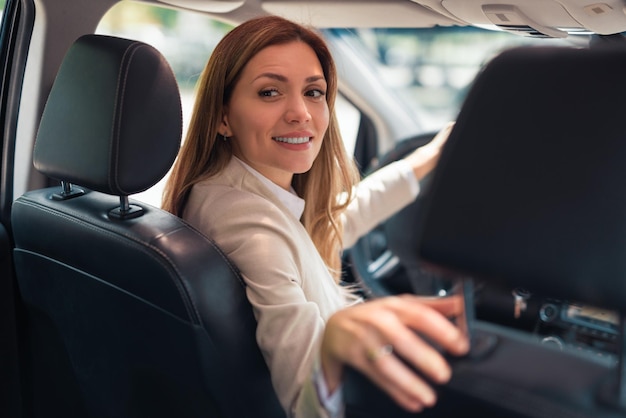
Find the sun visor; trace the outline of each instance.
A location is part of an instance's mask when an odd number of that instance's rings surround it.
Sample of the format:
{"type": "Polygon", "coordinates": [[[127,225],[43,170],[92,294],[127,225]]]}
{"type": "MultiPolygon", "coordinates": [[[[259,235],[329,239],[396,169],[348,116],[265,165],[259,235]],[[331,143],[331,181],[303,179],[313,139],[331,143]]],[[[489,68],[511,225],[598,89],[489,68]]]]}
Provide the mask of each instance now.
{"type": "Polygon", "coordinates": [[[427,27],[456,25],[462,22],[433,10],[429,7],[424,7],[418,3],[414,4],[403,0],[392,0],[340,1],[320,0],[316,1],[304,0],[266,0],[261,2],[262,9],[267,13],[276,14],[301,23],[312,25],[319,28],[346,27],[354,28],[363,27],[394,27],[398,28],[409,27],[427,27]]]}

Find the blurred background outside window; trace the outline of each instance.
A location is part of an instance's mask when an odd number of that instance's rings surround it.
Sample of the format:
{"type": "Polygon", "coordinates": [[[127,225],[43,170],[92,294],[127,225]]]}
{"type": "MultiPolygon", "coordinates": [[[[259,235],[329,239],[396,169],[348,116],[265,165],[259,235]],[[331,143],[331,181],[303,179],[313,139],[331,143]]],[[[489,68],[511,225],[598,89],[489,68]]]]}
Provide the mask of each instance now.
{"type": "MultiPolygon", "coordinates": [[[[573,36],[565,40],[534,39],[491,30],[468,27],[439,27],[419,29],[401,29],[395,28],[361,29],[340,28],[323,31],[324,36],[341,38],[358,46],[365,64],[372,66],[387,88],[395,90],[396,95],[420,122],[424,131],[439,129],[445,121],[454,120],[469,87],[480,68],[491,58],[503,49],[514,46],[539,42],[543,45],[571,43],[573,36]]],[[[198,14],[126,1],[115,5],[98,25],[97,33],[119,36],[143,41],[160,50],[172,66],[180,87],[183,107],[183,124],[186,129],[193,104],[195,84],[215,45],[233,26],[198,14]]],[[[347,101],[340,97],[336,107],[343,137],[349,150],[354,145],[360,117],[358,110],[347,101]]],[[[133,197],[159,206],[163,181],[152,189],[133,197]]]]}

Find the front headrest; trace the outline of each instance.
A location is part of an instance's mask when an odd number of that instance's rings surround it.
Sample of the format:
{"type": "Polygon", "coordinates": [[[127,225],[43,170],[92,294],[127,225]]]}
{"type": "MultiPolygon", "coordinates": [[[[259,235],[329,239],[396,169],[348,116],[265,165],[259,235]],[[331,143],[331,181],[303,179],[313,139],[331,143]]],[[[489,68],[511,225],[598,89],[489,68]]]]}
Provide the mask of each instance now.
{"type": "Polygon", "coordinates": [[[425,262],[451,271],[508,287],[520,286],[540,295],[572,300],[626,312],[626,58],[626,51],[608,49],[590,50],[544,47],[511,50],[494,59],[477,78],[466,99],[434,175],[420,239],[420,256],[425,262]]]}
{"type": "Polygon", "coordinates": [[[158,51],[145,43],[102,35],[85,35],[77,40],[69,50],[59,70],[46,104],[37,136],[33,157],[36,169],[47,176],[109,194],[125,196],[143,191],[155,184],[168,172],[179,150],[182,131],[182,115],[179,89],[170,66],[158,51]]]}

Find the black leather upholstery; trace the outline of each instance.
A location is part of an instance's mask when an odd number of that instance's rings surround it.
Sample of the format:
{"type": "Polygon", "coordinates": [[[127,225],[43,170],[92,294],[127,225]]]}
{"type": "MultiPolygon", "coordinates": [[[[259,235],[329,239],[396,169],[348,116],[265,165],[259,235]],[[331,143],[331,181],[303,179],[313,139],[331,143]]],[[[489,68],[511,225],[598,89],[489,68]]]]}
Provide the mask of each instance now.
{"type": "Polygon", "coordinates": [[[478,78],[465,103],[443,153],[434,179],[423,228],[420,253],[426,261],[510,288],[520,286],[538,294],[586,303],[626,313],[626,125],[624,119],[626,112],[626,50],[603,48],[598,50],[548,47],[516,49],[503,54],[490,63],[478,78]]]}
{"type": "Polygon", "coordinates": [[[60,187],[28,192],[14,203],[12,217],[15,246],[15,266],[27,324],[25,359],[24,402],[27,416],[134,417],[284,417],[271,385],[269,374],[255,340],[256,323],[245,295],[245,289],[237,270],[215,244],[180,219],[155,207],[133,201],[142,215],[128,219],[117,219],[108,214],[121,203],[119,197],[147,189],[166,173],[178,150],[181,130],[180,98],[174,76],[160,53],[144,43],[88,34],[78,40],[68,53],[52,89],[38,133],[34,159],[37,168],[49,176],[84,187],[85,193],[71,197],[60,187]]]}
{"type": "Polygon", "coordinates": [[[0,335],[2,339],[0,346],[0,410],[3,416],[9,418],[21,418],[20,401],[18,358],[16,309],[16,287],[12,256],[12,244],[5,226],[0,222],[0,335]]]}
{"type": "MultiPolygon", "coordinates": [[[[467,278],[502,289],[525,288],[536,295],[573,301],[626,313],[626,50],[608,48],[595,50],[548,48],[521,48],[505,52],[488,64],[474,82],[439,161],[419,224],[421,264],[446,278],[467,278]]],[[[563,351],[541,343],[535,335],[476,320],[472,325],[474,340],[470,356],[452,360],[453,374],[450,384],[439,388],[439,404],[419,416],[402,411],[354,370],[348,372],[345,395],[348,418],[477,416],[517,418],[590,417],[626,417],[625,352],[620,356],[599,355],[592,350],[564,347],[563,351]]],[[[509,313],[513,317],[513,299],[511,295],[509,313]]]]}
{"type": "MultiPolygon", "coordinates": [[[[451,277],[473,277],[475,281],[505,289],[523,288],[540,297],[554,298],[615,311],[623,321],[615,326],[621,333],[622,353],[598,368],[601,360],[594,351],[574,349],[551,355],[550,347],[542,347],[548,356],[531,355],[535,341],[530,336],[513,344],[499,344],[490,357],[473,365],[475,382],[465,388],[470,391],[480,387],[481,374],[499,384],[501,393],[492,390],[492,404],[508,404],[524,416],[557,416],[532,399],[539,399],[549,407],[569,412],[567,416],[623,416],[626,412],[626,357],[623,319],[626,315],[626,95],[626,50],[618,48],[583,49],[547,48],[519,48],[505,52],[493,60],[478,77],[463,106],[435,173],[422,224],[419,255],[432,268],[451,277]],[[519,394],[515,398],[504,402],[506,392],[519,394]],[[581,385],[578,390],[567,390],[571,381],[581,385]],[[593,372],[585,371],[590,367],[599,369],[593,372]]],[[[503,342],[510,341],[505,332],[490,330],[503,342]]]]}

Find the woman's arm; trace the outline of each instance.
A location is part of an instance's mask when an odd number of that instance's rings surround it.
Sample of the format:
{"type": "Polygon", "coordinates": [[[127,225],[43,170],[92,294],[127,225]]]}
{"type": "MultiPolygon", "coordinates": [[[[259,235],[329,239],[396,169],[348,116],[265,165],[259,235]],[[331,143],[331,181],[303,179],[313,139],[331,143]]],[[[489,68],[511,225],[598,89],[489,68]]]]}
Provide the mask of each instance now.
{"type": "Polygon", "coordinates": [[[350,247],[363,235],[415,200],[419,192],[419,180],[423,179],[437,164],[441,149],[448,137],[454,123],[449,123],[427,144],[417,149],[401,160],[383,167],[363,179],[355,189],[354,198],[343,215],[342,220],[344,228],[343,242],[344,248],[350,247]]]}
{"type": "Polygon", "coordinates": [[[412,168],[415,176],[419,180],[421,180],[434,169],[439,159],[442,148],[447,140],[454,125],[454,122],[448,122],[428,144],[418,148],[406,157],[403,159],[408,162],[412,168]]]}
{"type": "Polygon", "coordinates": [[[426,339],[438,345],[441,350],[456,355],[465,354],[469,348],[468,339],[447,318],[459,315],[462,309],[462,300],[457,296],[438,299],[405,295],[378,299],[341,310],[331,317],[326,326],[321,349],[322,367],[328,386],[331,390],[341,383],[344,365],[353,366],[388,394],[402,407],[415,412],[434,405],[436,401],[435,392],[426,379],[439,384],[447,383],[451,375],[451,369],[440,351],[436,350],[426,339]],[[407,364],[418,370],[419,374],[410,368],[407,364]]]}

